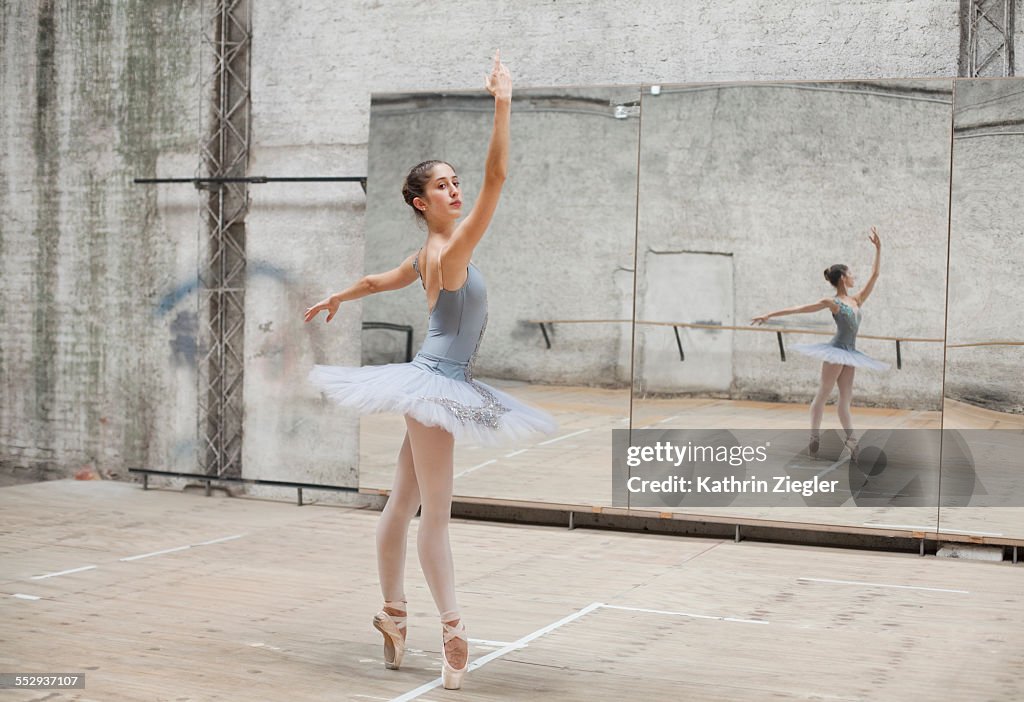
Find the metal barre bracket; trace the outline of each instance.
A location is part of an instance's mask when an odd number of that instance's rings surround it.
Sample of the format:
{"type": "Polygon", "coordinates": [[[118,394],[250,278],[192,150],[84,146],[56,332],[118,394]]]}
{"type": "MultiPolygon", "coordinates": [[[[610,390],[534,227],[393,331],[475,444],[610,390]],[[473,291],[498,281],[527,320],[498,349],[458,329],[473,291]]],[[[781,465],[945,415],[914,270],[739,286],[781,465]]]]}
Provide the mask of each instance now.
{"type": "Polygon", "coordinates": [[[248,176],[246,177],[204,177],[182,178],[136,178],[132,181],[137,184],[153,184],[192,183],[196,189],[216,190],[219,185],[230,183],[263,184],[273,182],[358,182],[365,194],[367,190],[367,176],[329,176],[285,177],[248,176]]]}

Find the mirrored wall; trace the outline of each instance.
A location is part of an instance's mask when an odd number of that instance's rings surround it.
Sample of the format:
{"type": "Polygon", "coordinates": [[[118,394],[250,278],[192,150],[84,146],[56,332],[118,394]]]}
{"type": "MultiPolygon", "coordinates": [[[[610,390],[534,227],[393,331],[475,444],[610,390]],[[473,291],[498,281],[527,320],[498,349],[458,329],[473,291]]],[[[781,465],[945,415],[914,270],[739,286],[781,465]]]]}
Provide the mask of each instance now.
{"type": "Polygon", "coordinates": [[[1020,197],[1024,180],[1024,80],[1018,79],[956,80],[950,230],[949,301],[947,309],[943,449],[940,513],[940,531],[979,539],[1024,538],[1024,319],[1020,302],[1024,297],[1024,203],[1020,197]]]}
{"type": "MultiPolygon", "coordinates": [[[[914,80],[694,84],[516,90],[513,99],[509,175],[496,216],[473,258],[487,279],[490,316],[476,365],[477,376],[553,413],[560,432],[512,451],[456,444],[455,495],[463,499],[634,511],[799,525],[828,530],[905,534],[935,533],[1024,538],[1024,506],[982,497],[1020,495],[1024,420],[1024,340],[1015,300],[1024,247],[1016,186],[1024,173],[1024,80],[914,80]],[[835,481],[837,491],[826,500],[799,494],[790,499],[639,499],[613,490],[613,429],[771,445],[773,471],[795,481],[835,481]],[[861,354],[861,364],[832,375],[823,345],[861,354]],[[838,288],[825,275],[842,265],[838,288]]],[[[427,158],[447,159],[461,176],[468,211],[481,180],[494,102],[481,92],[374,94],[371,111],[365,271],[390,269],[419,248],[427,234],[401,198],[401,184],[410,167],[427,158]]],[[[417,285],[363,301],[363,363],[404,362],[422,343],[427,313],[423,290],[417,285]]],[[[389,490],[405,426],[401,416],[373,415],[361,419],[360,486],[389,490]]],[[[747,467],[729,477],[754,478],[747,467]]]]}
{"type": "MultiPolygon", "coordinates": [[[[515,89],[512,104],[508,175],[497,212],[472,259],[487,281],[489,316],[474,368],[474,376],[549,411],[559,423],[559,433],[511,451],[457,443],[454,492],[457,497],[591,505],[611,504],[611,430],[629,427],[637,159],[640,120],[639,87],[515,89]]],[[[462,180],[465,212],[469,212],[480,185],[493,121],[494,98],[482,92],[373,95],[371,110],[365,270],[378,271],[395,266],[425,243],[426,231],[401,196],[402,183],[411,166],[434,157],[451,163],[462,180]]],[[[361,419],[361,487],[390,488],[405,425],[401,417],[376,415],[361,419]]],[[[415,352],[424,336],[428,309],[422,287],[414,284],[398,293],[371,296],[363,304],[364,325],[395,324],[411,326],[415,352]]],[[[365,330],[363,363],[406,361],[405,333],[386,329],[365,330]]]]}
{"type": "Polygon", "coordinates": [[[772,444],[773,464],[740,471],[736,479],[784,475],[796,481],[838,479],[838,494],[849,497],[824,508],[802,498],[787,504],[768,495],[741,508],[721,494],[691,495],[678,506],[667,501],[660,508],[791,522],[867,527],[911,524],[935,531],[939,468],[952,86],[951,80],[853,82],[705,84],[649,87],[644,91],[640,162],[633,428],[688,430],[675,435],[675,442],[727,436],[740,444],[772,444]],[[924,496],[915,506],[890,507],[882,503],[866,508],[854,499],[860,472],[849,461],[853,448],[844,446],[848,428],[857,437],[872,429],[890,444],[909,438],[908,429],[934,431],[914,437],[915,451],[927,465],[917,473],[924,496]],[[832,341],[841,322],[851,336],[847,315],[855,319],[854,350],[888,368],[848,367],[838,376],[813,352],[832,341]],[[825,278],[825,269],[842,264],[850,276],[839,290],[825,278]],[[876,256],[871,227],[878,233],[879,272],[866,299],[857,298],[871,278],[876,256]],[[825,298],[842,303],[839,320],[819,302],[825,298]],[[818,409],[818,451],[813,451],[815,405],[818,409]]]}

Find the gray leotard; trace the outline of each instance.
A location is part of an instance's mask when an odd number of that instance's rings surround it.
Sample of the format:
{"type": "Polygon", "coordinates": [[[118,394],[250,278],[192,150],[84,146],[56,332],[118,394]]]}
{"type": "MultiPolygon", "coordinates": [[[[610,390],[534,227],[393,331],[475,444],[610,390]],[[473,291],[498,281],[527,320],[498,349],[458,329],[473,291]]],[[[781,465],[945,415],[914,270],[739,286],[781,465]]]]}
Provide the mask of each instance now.
{"type": "MultiPolygon", "coordinates": [[[[429,316],[427,333],[423,344],[413,361],[414,364],[453,379],[468,381],[472,379],[472,365],[486,326],[487,316],[487,295],[483,274],[470,262],[465,283],[456,291],[440,289],[437,300],[429,316]]],[[[418,264],[418,251],[412,263],[425,290],[425,282],[418,264]]]]}
{"type": "MultiPolygon", "coordinates": [[[[422,398],[444,406],[463,423],[470,421],[497,429],[500,417],[510,411],[490,390],[473,380],[472,368],[487,322],[487,297],[483,274],[470,262],[465,283],[457,290],[452,291],[441,288],[436,302],[429,315],[427,335],[421,348],[412,361],[413,366],[459,381],[467,382],[481,397],[482,404],[468,404],[449,397],[423,396],[422,398]]],[[[425,290],[425,281],[418,267],[419,251],[412,263],[425,290]]]]}
{"type": "Polygon", "coordinates": [[[836,296],[832,299],[839,307],[838,311],[833,313],[833,317],[837,325],[836,333],[829,343],[830,345],[850,351],[855,351],[856,337],[861,319],[861,312],[859,308],[855,310],[836,296]]]}

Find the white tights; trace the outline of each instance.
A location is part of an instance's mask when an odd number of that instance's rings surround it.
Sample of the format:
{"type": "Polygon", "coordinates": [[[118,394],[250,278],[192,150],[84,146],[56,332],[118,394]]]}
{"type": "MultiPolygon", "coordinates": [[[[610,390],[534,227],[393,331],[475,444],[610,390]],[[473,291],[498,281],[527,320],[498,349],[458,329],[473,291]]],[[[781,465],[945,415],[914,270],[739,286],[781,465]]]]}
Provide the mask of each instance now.
{"type": "Polygon", "coordinates": [[[811,405],[811,437],[818,437],[825,406],[834,386],[838,384],[839,392],[839,400],[837,406],[837,413],[848,438],[853,438],[853,425],[851,412],[852,392],[855,367],[823,362],[819,389],[811,405]]]}
{"type": "Polygon", "coordinates": [[[417,540],[419,560],[440,616],[458,612],[454,583],[454,569],[448,533],[452,499],[454,436],[443,428],[425,425],[406,415],[407,432],[399,453],[392,491],[377,525],[376,537],[380,586],[385,601],[405,601],[404,580],[407,535],[410,522],[422,504],[417,540]]]}

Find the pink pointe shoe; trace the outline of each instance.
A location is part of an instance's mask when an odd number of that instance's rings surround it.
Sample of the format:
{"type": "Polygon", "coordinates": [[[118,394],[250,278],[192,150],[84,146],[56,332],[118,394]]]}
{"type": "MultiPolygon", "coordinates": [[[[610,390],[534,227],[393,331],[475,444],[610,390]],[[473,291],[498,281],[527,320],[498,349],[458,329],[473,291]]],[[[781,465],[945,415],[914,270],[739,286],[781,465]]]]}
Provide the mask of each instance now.
{"type": "MultiPolygon", "coordinates": [[[[382,609],[373,618],[373,626],[384,636],[384,655],[386,668],[396,670],[400,667],[405,651],[405,640],[403,634],[406,627],[407,616],[390,614],[382,609]]],[[[406,601],[385,601],[384,606],[396,610],[406,611],[406,601]]]]}
{"type": "Polygon", "coordinates": [[[844,441],[844,445],[850,450],[850,461],[855,464],[859,462],[860,451],[857,439],[851,436],[844,441]]]}
{"type": "Polygon", "coordinates": [[[452,612],[446,612],[442,614],[442,624],[444,628],[442,644],[442,680],[444,689],[460,689],[462,679],[469,666],[468,649],[465,665],[460,669],[453,668],[447,660],[444,645],[455,638],[461,638],[468,643],[465,627],[457,611],[452,612]],[[445,621],[459,618],[459,623],[452,627],[445,621]]]}

